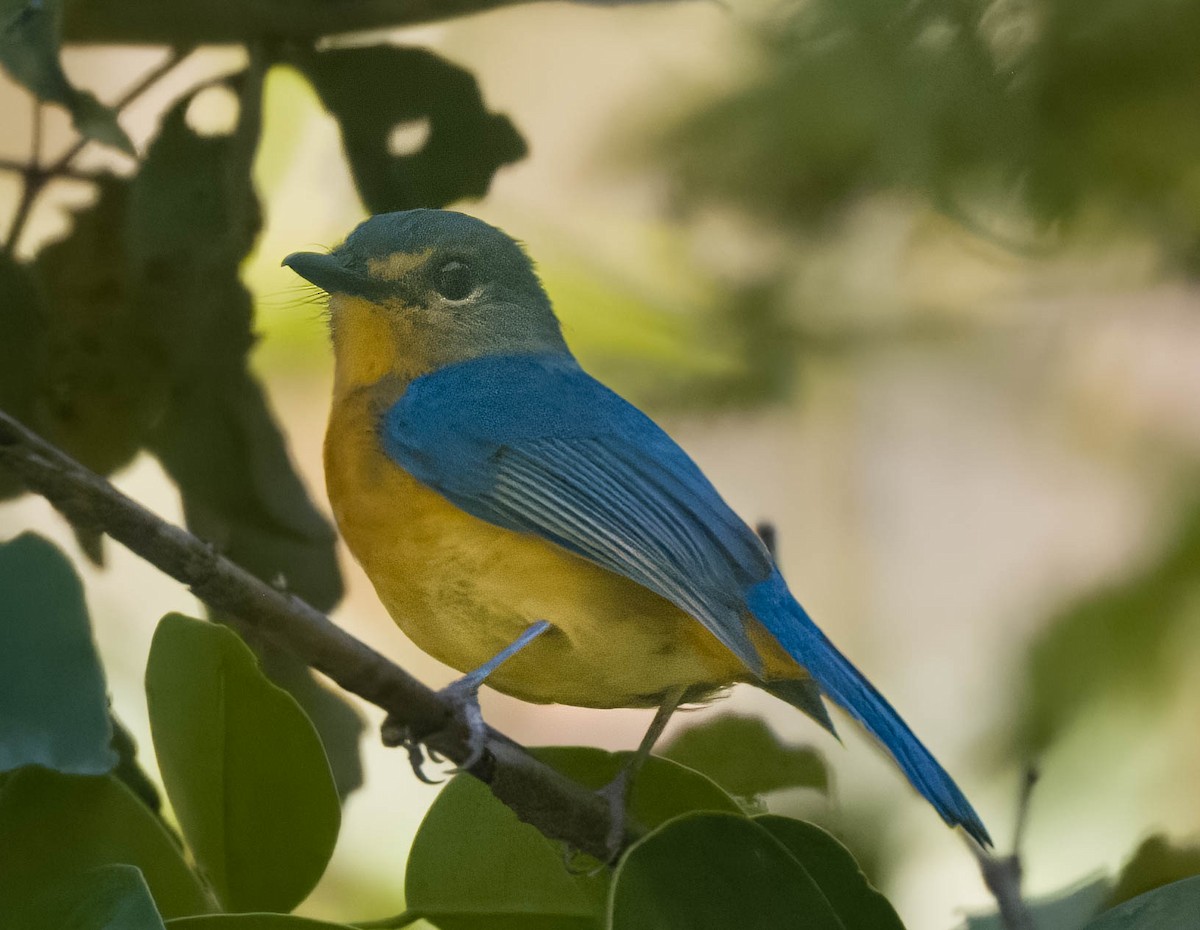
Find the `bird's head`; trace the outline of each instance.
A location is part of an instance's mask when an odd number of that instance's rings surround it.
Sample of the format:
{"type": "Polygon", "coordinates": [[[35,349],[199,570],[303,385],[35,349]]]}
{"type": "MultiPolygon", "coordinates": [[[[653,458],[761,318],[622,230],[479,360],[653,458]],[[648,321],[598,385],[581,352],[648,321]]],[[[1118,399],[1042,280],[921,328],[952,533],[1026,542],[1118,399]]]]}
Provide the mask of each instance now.
{"type": "Polygon", "coordinates": [[[531,263],[521,246],[504,232],[480,220],[456,212],[420,209],[378,215],[364,221],[330,254],[299,252],[287,256],[282,263],[327,293],[339,380],[347,387],[375,382],[389,375],[409,379],[446,365],[486,355],[567,352],[559,324],[531,263]]]}

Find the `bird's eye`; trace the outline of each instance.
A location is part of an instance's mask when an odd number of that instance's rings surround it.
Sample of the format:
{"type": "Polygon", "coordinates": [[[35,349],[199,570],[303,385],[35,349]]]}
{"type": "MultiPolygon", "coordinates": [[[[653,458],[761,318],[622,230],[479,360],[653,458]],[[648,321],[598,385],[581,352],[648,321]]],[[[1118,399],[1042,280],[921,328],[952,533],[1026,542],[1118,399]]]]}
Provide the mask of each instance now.
{"type": "Polygon", "coordinates": [[[457,261],[450,261],[438,268],[434,276],[434,286],[438,293],[447,300],[456,301],[461,301],[470,295],[474,288],[474,281],[470,268],[464,263],[457,261]]]}

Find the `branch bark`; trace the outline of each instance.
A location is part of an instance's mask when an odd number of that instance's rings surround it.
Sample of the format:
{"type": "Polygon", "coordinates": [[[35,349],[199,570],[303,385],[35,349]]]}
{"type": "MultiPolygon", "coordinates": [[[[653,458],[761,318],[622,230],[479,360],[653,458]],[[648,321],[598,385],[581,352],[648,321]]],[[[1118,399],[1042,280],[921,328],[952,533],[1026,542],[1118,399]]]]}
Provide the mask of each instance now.
{"type": "Polygon", "coordinates": [[[63,29],[64,41],[76,43],[173,44],[183,41],[202,43],[222,43],[288,39],[309,41],[326,35],[397,28],[440,21],[522,3],[530,0],[244,0],[235,4],[224,0],[196,0],[190,3],[161,4],[160,0],[76,0],[65,7],[63,29]]]}
{"type": "MultiPolygon", "coordinates": [[[[448,702],[385,657],[330,621],[326,616],[292,594],[271,587],[220,555],[211,545],[154,514],[0,410],[0,466],[14,471],[30,490],[43,496],[77,528],[102,531],[190,588],[199,599],[229,617],[231,624],[250,639],[263,639],[319,671],[343,688],[381,708],[434,752],[458,764],[467,758],[466,732],[448,702]]],[[[609,859],[606,838],[611,818],[606,801],[537,760],[518,744],[492,729],[482,758],[468,770],[521,819],[547,836],[603,860],[609,859]]],[[[632,843],[640,830],[629,823],[624,844],[632,843]]]]}

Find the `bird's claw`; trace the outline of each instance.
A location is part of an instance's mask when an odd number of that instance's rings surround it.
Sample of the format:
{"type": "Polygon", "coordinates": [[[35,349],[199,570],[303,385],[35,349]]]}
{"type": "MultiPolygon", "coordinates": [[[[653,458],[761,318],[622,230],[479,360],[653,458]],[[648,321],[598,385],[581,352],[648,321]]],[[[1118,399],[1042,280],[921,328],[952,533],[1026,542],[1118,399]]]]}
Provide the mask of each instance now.
{"type": "Polygon", "coordinates": [[[441,784],[443,780],[432,778],[425,774],[426,752],[430,761],[438,762],[442,759],[431,750],[425,751],[420,742],[412,737],[409,727],[390,715],[385,720],[381,728],[381,739],[384,745],[390,748],[403,748],[407,752],[414,775],[423,783],[431,785],[441,784]]]}
{"type": "MultiPolygon", "coordinates": [[[[488,733],[478,699],[478,683],[468,676],[451,683],[439,692],[440,696],[450,703],[454,709],[455,714],[466,728],[468,753],[463,762],[449,771],[453,774],[470,769],[482,759],[486,748],[488,733]]],[[[441,784],[443,780],[429,777],[423,770],[427,762],[440,763],[446,760],[443,756],[431,748],[422,745],[423,741],[414,737],[409,727],[389,714],[381,728],[381,739],[385,746],[405,748],[415,776],[424,783],[432,785],[441,784]]]]}

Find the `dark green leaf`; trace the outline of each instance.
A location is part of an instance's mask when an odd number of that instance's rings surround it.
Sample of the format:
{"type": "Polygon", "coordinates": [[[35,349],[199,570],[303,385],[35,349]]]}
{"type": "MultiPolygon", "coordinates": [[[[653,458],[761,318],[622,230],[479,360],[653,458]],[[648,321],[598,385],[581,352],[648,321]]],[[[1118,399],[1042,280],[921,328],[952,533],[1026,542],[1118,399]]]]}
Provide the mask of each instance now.
{"type": "Polygon", "coordinates": [[[264,914],[229,914],[182,918],[168,922],[167,927],[171,930],[350,930],[343,925],[287,915],[263,913],[264,914]]]}
{"type": "Polygon", "coordinates": [[[754,818],[755,823],[769,831],[809,873],[840,920],[846,930],[903,930],[903,925],[889,901],[868,882],[851,853],[831,835],[813,824],[775,815],[765,815],[754,818]]]}
{"type": "MultiPolygon", "coordinates": [[[[38,387],[46,361],[46,322],[33,277],[26,266],[19,264],[6,253],[0,252],[0,326],[6,336],[0,340],[0,409],[27,424],[32,424],[38,387]]],[[[14,475],[0,469],[0,500],[19,494],[24,489],[14,475]]]]}
{"type": "Polygon", "coordinates": [[[715,813],[693,813],[673,819],[637,843],[624,857],[614,877],[608,925],[610,930],[720,930],[735,927],[745,930],[768,930],[803,926],[807,930],[846,930],[805,868],[764,827],[742,817],[715,813]]]}
{"type": "Polygon", "coordinates": [[[497,169],[526,155],[524,141],[507,117],[488,112],[473,75],[424,49],[381,46],[311,52],[296,56],[294,63],[309,78],[324,104],[340,124],[343,143],[363,203],[372,214],[422,207],[440,207],[459,199],[484,196],[497,169]],[[416,151],[393,154],[392,137],[400,126],[426,135],[416,151]],[[370,106],[364,106],[364,89],[370,88],[370,106]]]}
{"type": "Polygon", "coordinates": [[[115,864],[94,869],[57,884],[38,904],[32,923],[23,926],[21,930],[163,930],[164,926],[141,871],[133,865],[115,864]]]}
{"type": "MultiPolygon", "coordinates": [[[[563,849],[523,823],[475,779],[460,774],[445,787],[423,821],[410,853],[405,885],[408,906],[437,923],[444,930],[499,930],[506,927],[545,930],[589,930],[599,927],[608,880],[606,870],[590,875],[566,870],[563,849]]],[[[652,757],[634,781],[631,803],[632,816],[645,826],[654,826],[682,812],[699,809],[737,812],[737,804],[705,777],[666,760],[652,757]]],[[[629,756],[580,747],[544,747],[534,751],[542,760],[588,787],[598,788],[609,782],[629,756]]]]}
{"type": "Polygon", "coordinates": [[[92,638],[82,587],[69,561],[53,544],[33,534],[25,534],[0,546],[0,706],[4,734],[0,741],[0,772],[34,764],[67,773],[98,774],[111,770],[119,759],[109,744],[112,740],[104,678],[92,638]]]}
{"type": "Polygon", "coordinates": [[[1086,926],[1086,930],[1194,930],[1200,910],[1200,877],[1192,877],[1159,888],[1128,901],[1105,913],[1086,926]]]}
{"type": "Polygon", "coordinates": [[[662,755],[707,775],[733,795],[750,796],[787,788],[805,787],[828,791],[828,775],[821,754],[809,747],[783,744],[762,719],[735,714],[713,716],[683,731],[662,749],[662,755]]]}
{"type": "Polygon", "coordinates": [[[97,196],[94,204],[73,213],[70,233],[40,250],[34,265],[44,299],[49,357],[40,381],[39,418],[30,425],[96,472],[107,474],[128,464],[145,442],[149,431],[164,411],[165,383],[162,355],[148,329],[131,306],[125,242],[120,232],[128,210],[129,184],[106,174],[96,180],[97,196]]]}
{"type": "MultiPolygon", "coordinates": [[[[0,791],[0,908],[7,907],[13,913],[30,913],[26,910],[58,883],[103,865],[126,864],[139,868],[164,918],[207,912],[211,908],[201,885],[156,817],[113,776],[68,776],[32,766],[9,775],[0,791]]],[[[0,920],[0,926],[21,926],[20,922],[0,920]]]]}
{"type": "MultiPolygon", "coordinates": [[[[1111,884],[1107,878],[1101,877],[1052,895],[1026,901],[1034,923],[1032,930],[1081,930],[1102,908],[1110,892],[1111,884]]],[[[968,916],[962,930],[1007,930],[1006,926],[997,913],[968,916]]]]}
{"type": "Polygon", "coordinates": [[[1123,869],[1106,904],[1109,908],[1161,886],[1189,877],[1200,875],[1200,847],[1174,847],[1164,836],[1154,836],[1143,842],[1123,869]]]}
{"type": "Polygon", "coordinates": [[[131,191],[127,230],[133,305],[145,331],[151,334],[168,366],[172,386],[168,406],[148,444],[180,487],[188,528],[217,545],[228,557],[270,584],[279,581],[320,609],[328,610],[340,599],[342,588],[334,551],[334,532],[312,503],[292,465],[260,385],[247,368],[247,355],[253,343],[251,298],[239,279],[239,266],[257,236],[260,217],[250,175],[257,125],[253,118],[254,100],[245,101],[242,122],[233,136],[202,137],[187,126],[187,98],[168,112],[131,191]]]}
{"type": "Polygon", "coordinates": [[[293,698],[266,680],[249,649],[227,627],[170,614],[161,621],[152,642],[145,679],[154,745],[165,787],[190,847],[226,909],[290,911],[312,890],[332,853],[340,822],[340,807],[329,767],[316,732],[293,698]]]}
{"type": "Polygon", "coordinates": [[[0,62],[14,79],[43,101],[60,104],[70,112],[75,127],[81,134],[133,155],[135,150],[128,137],[118,124],[115,112],[99,103],[91,94],[76,88],[71,84],[62,68],[59,49],[63,0],[0,0],[0,62]]]}

